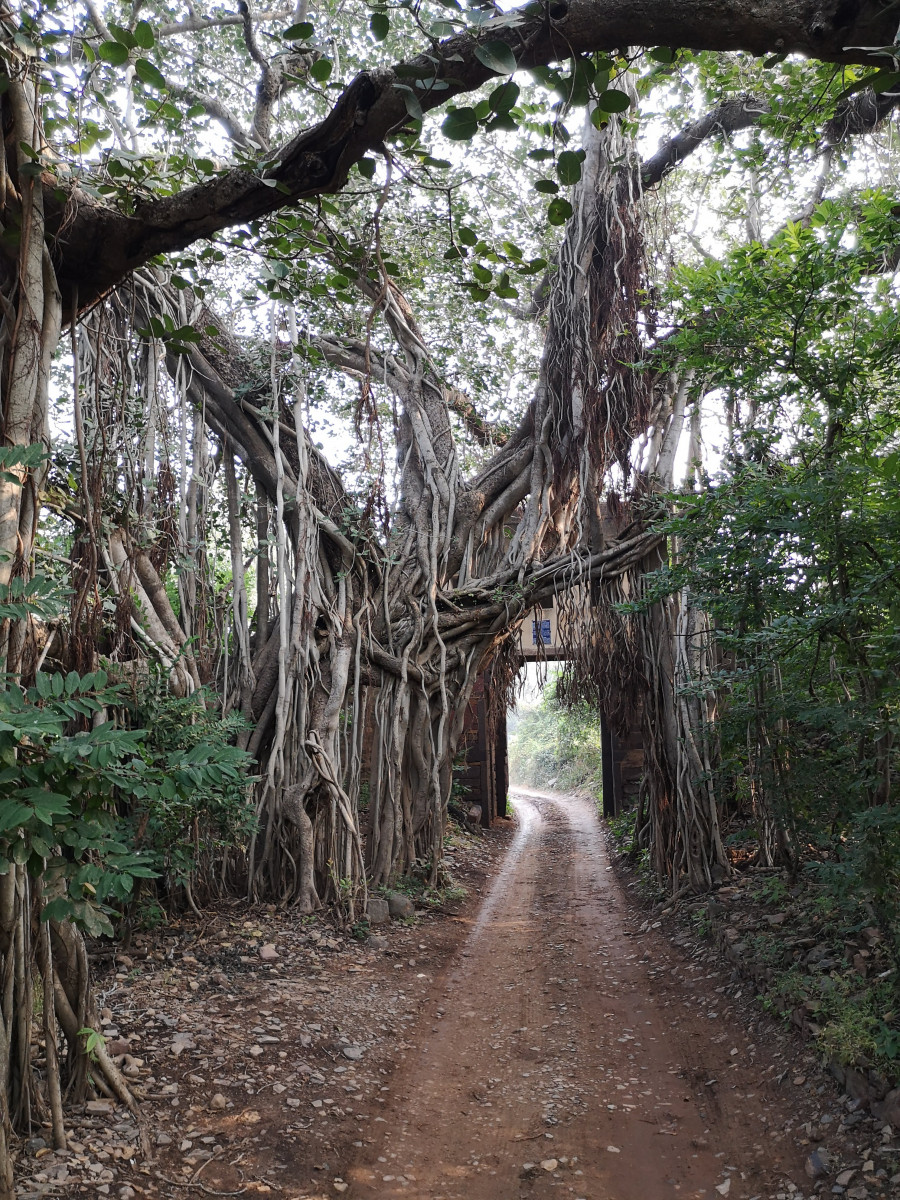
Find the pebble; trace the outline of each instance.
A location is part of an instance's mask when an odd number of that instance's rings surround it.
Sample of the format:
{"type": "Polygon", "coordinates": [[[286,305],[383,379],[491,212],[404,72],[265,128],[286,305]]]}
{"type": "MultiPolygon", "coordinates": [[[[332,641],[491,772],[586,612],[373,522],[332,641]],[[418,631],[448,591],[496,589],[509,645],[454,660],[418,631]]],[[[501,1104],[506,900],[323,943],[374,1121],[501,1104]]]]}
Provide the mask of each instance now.
{"type": "Polygon", "coordinates": [[[814,1150],[808,1156],[805,1165],[805,1170],[808,1177],[815,1180],[824,1177],[828,1172],[828,1158],[827,1153],[823,1150],[814,1150]]]}
{"type": "Polygon", "coordinates": [[[548,1172],[552,1172],[555,1171],[559,1164],[557,1159],[553,1158],[549,1158],[541,1161],[540,1165],[542,1169],[548,1172]]]}
{"type": "Polygon", "coordinates": [[[210,1108],[221,1111],[227,1107],[227,1099],[222,1093],[216,1093],[212,1098],[210,1102],[210,1108]]]}
{"type": "Polygon", "coordinates": [[[353,1061],[357,1061],[361,1059],[363,1055],[363,1051],[362,1048],[356,1045],[349,1045],[342,1047],[341,1052],[346,1059],[353,1061]]]}

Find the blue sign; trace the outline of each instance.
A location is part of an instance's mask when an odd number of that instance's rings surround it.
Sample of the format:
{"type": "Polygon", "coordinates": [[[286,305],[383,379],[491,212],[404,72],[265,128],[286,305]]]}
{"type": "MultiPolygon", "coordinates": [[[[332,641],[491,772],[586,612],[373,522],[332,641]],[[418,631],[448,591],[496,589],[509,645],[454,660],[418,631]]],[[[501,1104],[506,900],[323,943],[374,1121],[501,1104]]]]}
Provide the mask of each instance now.
{"type": "Polygon", "coordinates": [[[551,631],[551,620],[549,619],[535,620],[532,623],[533,645],[548,645],[552,642],[551,631]]]}

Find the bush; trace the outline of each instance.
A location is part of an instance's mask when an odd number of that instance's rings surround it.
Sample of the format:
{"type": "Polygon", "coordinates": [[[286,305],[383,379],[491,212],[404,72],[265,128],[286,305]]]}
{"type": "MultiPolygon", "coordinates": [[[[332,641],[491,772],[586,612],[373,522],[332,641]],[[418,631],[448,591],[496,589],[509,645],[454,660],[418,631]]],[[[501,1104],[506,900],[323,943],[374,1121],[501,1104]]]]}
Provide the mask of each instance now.
{"type": "Polygon", "coordinates": [[[235,713],[223,718],[219,715],[214,696],[196,694],[181,698],[170,695],[161,675],[138,699],[131,695],[125,707],[126,721],[142,731],[141,749],[146,761],[162,771],[160,786],[135,796],[127,812],[135,836],[152,856],[155,871],[177,885],[189,881],[204,860],[216,859],[226,848],[246,844],[256,827],[256,813],[247,795],[253,758],[231,744],[244,726],[243,718],[235,713]]]}
{"type": "Polygon", "coordinates": [[[198,838],[216,845],[216,839],[233,838],[250,828],[251,816],[246,797],[248,755],[227,743],[234,726],[207,713],[197,696],[188,702],[159,697],[150,701],[151,710],[141,714],[126,702],[121,685],[111,685],[104,671],[84,675],[38,674],[34,687],[23,689],[11,677],[0,678],[0,874],[12,863],[25,865],[33,878],[43,877],[44,919],[71,919],[92,936],[113,933],[111,918],[135,895],[137,881],[173,873],[182,879],[189,877],[196,863],[198,838]],[[144,728],[126,728],[140,714],[150,719],[144,728]],[[123,719],[105,719],[119,713],[123,719]]]}

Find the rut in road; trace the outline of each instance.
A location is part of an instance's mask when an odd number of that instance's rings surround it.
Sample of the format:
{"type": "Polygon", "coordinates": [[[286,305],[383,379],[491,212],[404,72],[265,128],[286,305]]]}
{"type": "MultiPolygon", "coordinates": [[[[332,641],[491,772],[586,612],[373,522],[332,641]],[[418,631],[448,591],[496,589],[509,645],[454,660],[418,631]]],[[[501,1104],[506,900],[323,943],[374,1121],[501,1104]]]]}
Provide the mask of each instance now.
{"type": "Polygon", "coordinates": [[[381,1145],[345,1174],[354,1195],[439,1200],[506,1200],[570,1195],[583,1200],[653,1200],[676,1197],[741,1200],[783,1192],[786,1177],[804,1182],[799,1154],[770,1140],[766,1129],[780,1127],[779,1098],[766,1094],[756,1053],[738,1019],[701,1009],[695,980],[686,962],[656,933],[634,935],[635,922],[610,867],[593,805],[576,797],[513,790],[518,832],[459,958],[436,988],[396,1085],[381,1145]]]}

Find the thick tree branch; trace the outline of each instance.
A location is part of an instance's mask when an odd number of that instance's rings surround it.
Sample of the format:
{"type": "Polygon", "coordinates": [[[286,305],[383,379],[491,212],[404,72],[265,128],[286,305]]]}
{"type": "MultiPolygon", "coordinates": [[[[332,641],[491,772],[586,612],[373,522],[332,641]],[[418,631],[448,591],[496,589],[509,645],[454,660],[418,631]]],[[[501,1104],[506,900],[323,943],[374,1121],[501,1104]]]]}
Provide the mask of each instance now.
{"type": "Polygon", "coordinates": [[[411,86],[424,110],[432,110],[496,77],[475,56],[482,41],[498,39],[508,42],[523,69],[569,58],[572,54],[636,44],[686,45],[696,49],[802,53],[833,62],[877,62],[876,53],[860,48],[893,45],[897,15],[877,0],[823,0],[813,6],[805,0],[762,0],[751,7],[739,0],[551,0],[540,13],[517,11],[501,15],[475,32],[460,34],[392,70],[365,72],[350,83],[325,120],[299,134],[283,148],[277,165],[263,175],[239,168],[174,196],[145,202],[131,216],[102,207],[75,189],[63,207],[53,196],[59,181],[47,180],[48,218],[57,231],[56,259],[64,294],[69,295],[76,279],[81,306],[91,304],[130,272],[156,254],[179,249],[234,224],[260,217],[296,200],[341,189],[353,164],[407,121],[406,97],[411,86]],[[438,92],[427,81],[433,77],[448,85],[438,92]]]}
{"type": "MultiPolygon", "coordinates": [[[[665,141],[656,154],[642,163],[641,176],[644,188],[654,187],[710,137],[726,136],[758,124],[771,110],[769,103],[762,98],[747,95],[727,100],[665,141]]],[[[834,115],[824,126],[820,145],[823,154],[851,137],[871,132],[900,105],[900,94],[876,94],[869,88],[840,102],[834,115]]]]}
{"type": "MultiPolygon", "coordinates": [[[[157,39],[170,37],[222,27],[242,25],[244,20],[243,15],[234,15],[218,17],[210,17],[193,15],[177,22],[164,23],[155,30],[157,39]]],[[[291,19],[293,11],[290,7],[263,12],[257,15],[258,22],[291,19]]]]}
{"type": "Polygon", "coordinates": [[[183,86],[167,80],[167,86],[173,94],[181,97],[190,103],[200,105],[208,115],[219,123],[230,140],[243,149],[252,150],[257,147],[250,134],[244,127],[236,115],[223,101],[206,93],[200,92],[188,86],[183,86]]]}
{"type": "Polygon", "coordinates": [[[748,95],[727,100],[663,143],[657,153],[643,163],[641,169],[642,183],[645,189],[656,185],[706,140],[711,137],[725,136],[756,125],[762,116],[771,110],[767,101],[748,95]]]}
{"type": "Polygon", "coordinates": [[[370,348],[368,352],[365,343],[356,339],[340,339],[324,336],[314,340],[313,345],[330,365],[356,378],[372,378],[377,382],[383,383],[398,396],[410,387],[410,376],[406,368],[392,356],[386,356],[370,348]]]}
{"type": "Polygon", "coordinates": [[[893,112],[900,104],[900,96],[895,92],[877,94],[868,88],[838,103],[834,116],[826,125],[823,131],[822,142],[823,150],[840,145],[849,138],[868,132],[875,128],[893,112]]]}
{"type": "Polygon", "coordinates": [[[112,34],[104,20],[94,0],[84,0],[87,11],[91,21],[94,26],[103,39],[107,41],[112,40],[112,34]]]}

